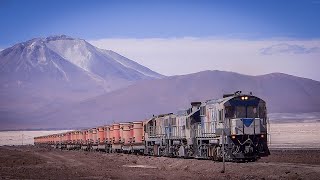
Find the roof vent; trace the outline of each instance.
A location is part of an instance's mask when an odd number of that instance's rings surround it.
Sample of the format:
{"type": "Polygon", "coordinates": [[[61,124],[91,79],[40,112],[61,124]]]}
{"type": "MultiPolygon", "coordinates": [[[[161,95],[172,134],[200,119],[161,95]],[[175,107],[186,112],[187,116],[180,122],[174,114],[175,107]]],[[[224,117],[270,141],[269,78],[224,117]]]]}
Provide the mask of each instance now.
{"type": "Polygon", "coordinates": [[[191,106],[194,107],[199,107],[201,104],[201,102],[191,102],[191,106]]]}
{"type": "Polygon", "coordinates": [[[243,92],[241,91],[237,91],[233,94],[235,95],[239,95],[243,92]]]}

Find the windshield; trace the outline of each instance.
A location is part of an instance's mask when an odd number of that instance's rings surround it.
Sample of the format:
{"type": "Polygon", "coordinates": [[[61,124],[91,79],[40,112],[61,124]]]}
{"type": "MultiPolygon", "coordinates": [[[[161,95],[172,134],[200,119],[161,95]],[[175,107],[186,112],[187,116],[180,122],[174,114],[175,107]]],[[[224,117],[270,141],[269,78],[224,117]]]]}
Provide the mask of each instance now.
{"type": "Polygon", "coordinates": [[[237,118],[245,118],[246,116],[246,107],[244,106],[237,106],[236,109],[236,113],[235,111],[236,117],[237,118]]]}
{"type": "Polygon", "coordinates": [[[226,108],[226,118],[257,118],[258,116],[258,112],[257,107],[253,106],[239,106],[231,107],[233,106],[229,106],[227,107],[226,108]]]}

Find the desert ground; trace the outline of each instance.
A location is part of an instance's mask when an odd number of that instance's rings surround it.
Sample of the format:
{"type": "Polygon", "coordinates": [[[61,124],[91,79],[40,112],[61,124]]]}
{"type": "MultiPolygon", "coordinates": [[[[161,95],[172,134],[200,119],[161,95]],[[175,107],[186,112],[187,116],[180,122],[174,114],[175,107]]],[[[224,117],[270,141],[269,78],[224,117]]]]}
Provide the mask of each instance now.
{"type": "Polygon", "coordinates": [[[43,148],[37,148],[33,146],[2,146],[0,149],[0,179],[176,179],[273,179],[319,179],[320,175],[320,150],[301,150],[297,149],[285,150],[272,150],[270,157],[261,158],[257,162],[239,163],[226,162],[226,173],[221,173],[222,163],[208,160],[184,159],[161,157],[142,156],[126,154],[108,154],[100,152],[68,151],[62,151],[57,149],[43,148]]]}
{"type": "Polygon", "coordinates": [[[185,159],[175,159],[163,157],[156,157],[140,156],[124,154],[108,154],[96,152],[70,151],[62,151],[55,149],[36,148],[31,145],[23,146],[16,146],[23,144],[33,144],[33,137],[60,132],[61,131],[6,131],[0,132],[0,179],[176,179],[280,179],[320,179],[320,123],[310,122],[305,122],[301,123],[270,123],[270,140],[271,155],[260,159],[256,162],[242,163],[226,163],[226,173],[220,173],[222,166],[222,162],[215,162],[207,160],[185,159]]]}

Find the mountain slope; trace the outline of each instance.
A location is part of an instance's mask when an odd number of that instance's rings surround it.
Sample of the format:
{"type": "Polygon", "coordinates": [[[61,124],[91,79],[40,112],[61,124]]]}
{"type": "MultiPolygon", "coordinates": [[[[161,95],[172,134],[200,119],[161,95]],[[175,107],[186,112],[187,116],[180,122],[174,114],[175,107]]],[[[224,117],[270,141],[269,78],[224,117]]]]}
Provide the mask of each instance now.
{"type": "Polygon", "coordinates": [[[102,50],[103,53],[107,56],[113,59],[114,59],[126,67],[129,68],[133,69],[147,76],[156,78],[157,79],[162,78],[163,76],[153,71],[148,68],[137,63],[113,51],[109,50],[102,50]]]}
{"type": "Polygon", "coordinates": [[[39,122],[46,122],[40,127],[54,127],[58,128],[65,127],[70,127],[74,128],[81,127],[87,127],[110,123],[114,121],[124,121],[141,120],[150,117],[155,114],[174,112],[180,109],[188,108],[191,101],[201,101],[214,98],[220,98],[223,94],[233,92],[240,90],[244,92],[251,92],[267,101],[268,108],[268,112],[307,112],[320,111],[320,98],[318,94],[320,91],[320,82],[308,79],[277,73],[259,76],[249,76],[230,72],[216,71],[206,71],[187,75],[169,77],[157,80],[142,81],[126,88],[115,91],[68,106],[56,110],[45,114],[38,113],[39,116],[35,116],[34,119],[39,122]]]}
{"type": "Polygon", "coordinates": [[[130,81],[145,79],[161,78],[163,76],[155,72],[154,72],[147,68],[142,69],[142,66],[114,52],[100,49],[97,48],[85,41],[80,39],[73,39],[66,36],[60,36],[54,37],[46,38],[45,42],[47,47],[56,52],[62,57],[66,59],[75,65],[87,71],[106,79],[115,78],[121,78],[130,81]],[[135,64],[137,68],[129,66],[123,64],[135,64]],[[153,76],[149,76],[150,73],[153,76]]]}

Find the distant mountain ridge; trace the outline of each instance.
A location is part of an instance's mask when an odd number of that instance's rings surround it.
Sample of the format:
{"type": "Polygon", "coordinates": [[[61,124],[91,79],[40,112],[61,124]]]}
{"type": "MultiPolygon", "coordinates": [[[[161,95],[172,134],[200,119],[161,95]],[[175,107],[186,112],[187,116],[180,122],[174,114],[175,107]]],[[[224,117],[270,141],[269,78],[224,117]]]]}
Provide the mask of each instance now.
{"type": "Polygon", "coordinates": [[[41,127],[59,128],[68,127],[72,128],[89,127],[116,122],[120,122],[140,120],[146,119],[158,114],[171,112],[174,113],[179,110],[188,108],[191,101],[202,101],[212,99],[221,98],[224,93],[231,93],[241,89],[244,92],[250,92],[266,101],[268,108],[268,113],[283,112],[292,112],[296,113],[313,112],[320,112],[320,98],[318,94],[320,91],[320,82],[304,78],[297,77],[280,73],[275,73],[258,76],[249,76],[231,72],[219,71],[205,71],[197,73],[177,76],[173,76],[160,79],[143,81],[134,84],[128,87],[124,88],[92,98],[83,101],[78,103],[48,112],[44,115],[39,112],[33,119],[39,123],[46,122],[41,127]]]}

